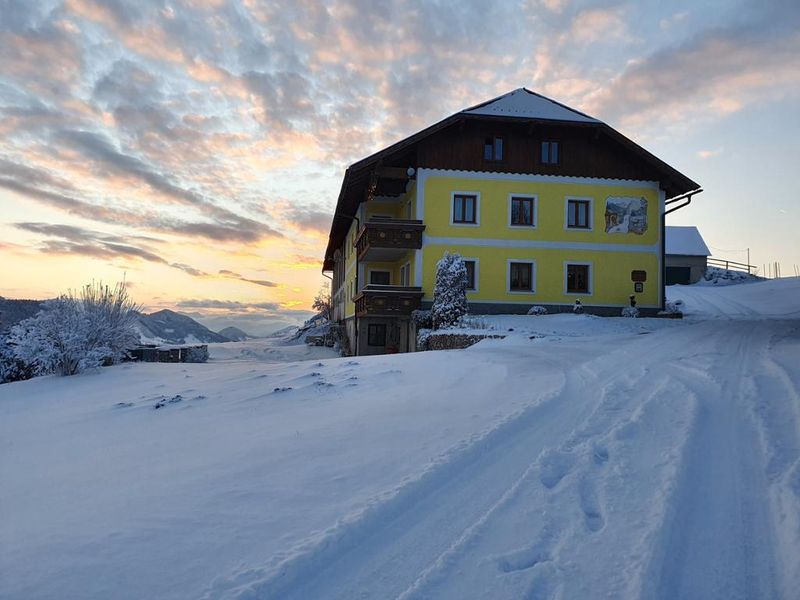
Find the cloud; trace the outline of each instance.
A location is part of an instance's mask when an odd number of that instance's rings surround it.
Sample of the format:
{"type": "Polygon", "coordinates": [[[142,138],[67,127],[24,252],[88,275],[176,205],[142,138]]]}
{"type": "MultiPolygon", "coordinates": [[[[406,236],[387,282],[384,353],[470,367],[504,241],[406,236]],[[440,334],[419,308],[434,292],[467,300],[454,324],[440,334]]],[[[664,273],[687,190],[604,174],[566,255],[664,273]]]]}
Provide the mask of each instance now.
{"type": "Polygon", "coordinates": [[[800,88],[800,33],[792,26],[787,27],[787,22],[800,23],[799,11],[790,11],[780,20],[768,20],[778,16],[769,11],[746,22],[705,30],[681,44],[661,49],[632,64],[589,100],[586,110],[627,128],[656,130],[669,124],[686,124],[702,118],[720,118],[760,101],[778,98],[797,93],[800,88]]]}
{"type": "Polygon", "coordinates": [[[180,308],[192,308],[217,309],[230,311],[231,310],[257,310],[276,311],[280,309],[280,304],[273,302],[249,302],[251,303],[237,301],[210,299],[188,299],[177,302],[176,306],[180,308]]]}
{"type": "Polygon", "coordinates": [[[277,287],[278,284],[267,280],[257,279],[252,279],[245,277],[238,273],[228,270],[221,270],[217,272],[222,276],[247,282],[265,287],[277,287]]]}
{"type": "Polygon", "coordinates": [[[719,155],[724,151],[721,147],[716,149],[710,150],[708,149],[700,150],[696,153],[698,157],[702,159],[706,159],[714,157],[719,155]]]}
{"type": "Polygon", "coordinates": [[[141,236],[122,236],[103,233],[69,225],[34,222],[19,222],[13,224],[14,228],[47,237],[40,243],[39,250],[45,253],[82,255],[93,258],[112,259],[138,259],[171,267],[185,272],[196,277],[206,277],[208,274],[189,265],[167,261],[153,249],[144,247],[136,243],[142,241],[160,242],[160,240],[141,236]]]}

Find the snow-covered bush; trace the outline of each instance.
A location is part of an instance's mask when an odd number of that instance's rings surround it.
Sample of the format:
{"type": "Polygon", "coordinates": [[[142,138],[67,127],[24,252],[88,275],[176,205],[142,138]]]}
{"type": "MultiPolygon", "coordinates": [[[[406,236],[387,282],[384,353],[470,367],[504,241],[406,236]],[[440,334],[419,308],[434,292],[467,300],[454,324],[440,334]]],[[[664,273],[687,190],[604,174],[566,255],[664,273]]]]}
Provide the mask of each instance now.
{"type": "Polygon", "coordinates": [[[433,327],[432,322],[432,315],[431,310],[423,310],[420,309],[412,311],[411,315],[411,319],[417,329],[430,329],[433,327]]]}
{"type": "Polygon", "coordinates": [[[683,300],[678,299],[674,301],[667,301],[665,307],[665,312],[670,313],[678,313],[683,311],[684,305],[683,300]]]}
{"type": "Polygon", "coordinates": [[[436,329],[452,325],[457,322],[459,318],[466,314],[468,308],[466,294],[468,283],[468,275],[463,259],[459,254],[446,252],[442,259],[437,262],[433,303],[431,311],[433,325],[436,329]]]}
{"type": "Polygon", "coordinates": [[[637,318],[639,315],[639,309],[635,307],[628,306],[623,308],[621,312],[621,317],[637,318]]]}
{"type": "Polygon", "coordinates": [[[8,337],[4,334],[0,334],[0,384],[23,380],[33,377],[34,373],[32,368],[17,357],[8,337]]]}
{"type": "Polygon", "coordinates": [[[79,294],[70,293],[45,302],[42,309],[37,315],[18,324],[11,330],[10,341],[16,357],[32,368],[35,374],[57,373],[63,375],[72,375],[93,367],[119,362],[139,340],[134,324],[136,320],[138,307],[129,297],[125,285],[117,285],[114,289],[94,283],[83,287],[79,294]]]}
{"type": "Polygon", "coordinates": [[[544,315],[549,314],[547,310],[544,306],[540,306],[536,305],[537,306],[533,306],[528,310],[527,315],[544,315]]]}
{"type": "Polygon", "coordinates": [[[417,350],[428,350],[428,342],[432,333],[432,329],[424,328],[417,331],[417,350]]]}
{"type": "Polygon", "coordinates": [[[582,314],[584,311],[582,303],[580,299],[576,299],[573,308],[573,312],[576,314],[582,314]]]}

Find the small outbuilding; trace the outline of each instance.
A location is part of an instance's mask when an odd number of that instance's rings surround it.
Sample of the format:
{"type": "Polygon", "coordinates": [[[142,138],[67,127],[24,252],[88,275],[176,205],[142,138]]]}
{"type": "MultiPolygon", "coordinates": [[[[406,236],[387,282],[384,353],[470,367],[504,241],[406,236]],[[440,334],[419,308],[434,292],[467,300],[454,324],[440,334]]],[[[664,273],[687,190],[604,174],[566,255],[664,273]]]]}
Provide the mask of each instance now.
{"type": "Polygon", "coordinates": [[[696,226],[666,226],[665,245],[666,285],[697,283],[703,276],[707,266],[707,260],[711,253],[700,234],[696,226]]]}

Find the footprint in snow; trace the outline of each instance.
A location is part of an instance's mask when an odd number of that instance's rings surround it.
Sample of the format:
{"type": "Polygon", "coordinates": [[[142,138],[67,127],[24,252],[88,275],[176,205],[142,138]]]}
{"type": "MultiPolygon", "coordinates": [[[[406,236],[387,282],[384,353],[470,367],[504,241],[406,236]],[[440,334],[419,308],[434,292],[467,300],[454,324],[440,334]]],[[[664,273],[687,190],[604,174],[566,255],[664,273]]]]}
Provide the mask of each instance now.
{"type": "Polygon", "coordinates": [[[573,468],[575,460],[572,454],[556,451],[551,451],[542,457],[541,461],[539,478],[541,482],[546,488],[551,489],[555,487],[573,468]]]}
{"type": "Polygon", "coordinates": [[[115,404],[114,403],[114,408],[124,408],[131,407],[135,404],[132,402],[119,402],[115,404]]]}
{"type": "Polygon", "coordinates": [[[581,483],[579,491],[581,509],[584,514],[584,520],[587,527],[591,532],[596,532],[600,530],[604,527],[605,523],[601,508],[598,501],[594,485],[589,479],[584,479],[581,483]]]}
{"type": "Polygon", "coordinates": [[[292,387],[277,387],[272,391],[275,393],[277,393],[289,391],[293,389],[292,387]]]}

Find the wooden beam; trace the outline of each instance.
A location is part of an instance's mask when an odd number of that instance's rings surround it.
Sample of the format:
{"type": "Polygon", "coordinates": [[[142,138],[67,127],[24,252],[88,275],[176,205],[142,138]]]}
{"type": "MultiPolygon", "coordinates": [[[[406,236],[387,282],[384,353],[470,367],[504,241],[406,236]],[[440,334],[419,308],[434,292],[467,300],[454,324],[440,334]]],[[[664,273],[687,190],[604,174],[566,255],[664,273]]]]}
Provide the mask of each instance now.
{"type": "Polygon", "coordinates": [[[375,171],[375,175],[377,178],[390,179],[408,179],[407,168],[401,167],[378,167],[375,171]]]}

